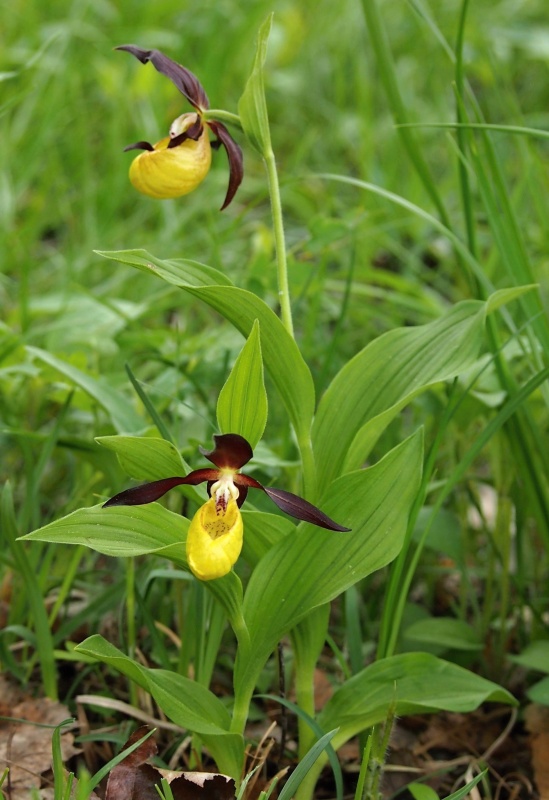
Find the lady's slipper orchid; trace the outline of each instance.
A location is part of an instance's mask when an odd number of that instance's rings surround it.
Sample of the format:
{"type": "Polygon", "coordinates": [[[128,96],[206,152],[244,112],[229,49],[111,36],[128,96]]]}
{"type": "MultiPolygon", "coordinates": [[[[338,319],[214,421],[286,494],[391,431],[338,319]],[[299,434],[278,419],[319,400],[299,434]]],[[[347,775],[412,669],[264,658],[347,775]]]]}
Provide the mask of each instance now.
{"type": "Polygon", "coordinates": [[[237,434],[214,435],[215,447],[211,452],[200,448],[201,453],[217,467],[196,469],[184,477],[179,476],[162,479],[123,491],[106,502],[105,506],[146,504],[158,499],[175,486],[184,484],[197,485],[207,480],[210,498],[196,513],[189,527],[186,547],[189,566],[194,575],[203,581],[221,577],[229,572],[240,554],[243,540],[243,526],[240,508],[246,498],[249,487],[263,490],[278,507],[293,517],[330,530],[345,532],[351,530],[336,523],[316,507],[302,498],[287,491],[264,486],[253,478],[238,471],[253,457],[252,448],[245,438],[237,434]]]}
{"type": "Polygon", "coordinates": [[[176,198],[192,191],[201,183],[209,171],[211,162],[211,148],[218,149],[222,144],[227,153],[230,169],[229,186],[221,210],[227,207],[233,198],[243,178],[243,163],[242,152],[223,124],[214,120],[203,120],[203,113],[209,109],[208,97],[195,75],[157,50],[145,50],[134,45],[123,45],[116,48],[130,53],[144,64],[150,61],[157,70],[169,78],[197,112],[183,114],[172,123],[168,136],[153,145],[144,140],[128,146],[125,150],[139,149],[144,151],[132,163],[130,169],[130,180],[137,190],[156,199],[176,198]],[[210,129],[216,140],[210,143],[206,127],[210,129]]]}

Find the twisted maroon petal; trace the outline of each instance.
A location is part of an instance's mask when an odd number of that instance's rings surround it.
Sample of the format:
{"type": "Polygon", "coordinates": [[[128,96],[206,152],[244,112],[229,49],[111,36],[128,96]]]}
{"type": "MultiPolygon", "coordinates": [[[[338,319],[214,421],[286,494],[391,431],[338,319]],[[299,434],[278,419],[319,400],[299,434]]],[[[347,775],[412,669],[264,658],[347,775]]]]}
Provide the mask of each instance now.
{"type": "Polygon", "coordinates": [[[140,141],[133,144],[129,145],[124,148],[124,152],[135,150],[141,150],[154,151],[154,147],[149,142],[145,141],[140,141]]]}
{"type": "Polygon", "coordinates": [[[167,145],[167,149],[173,148],[181,144],[185,141],[189,139],[196,141],[199,139],[204,129],[201,117],[198,114],[196,121],[185,131],[173,137],[167,145]]]}
{"type": "Polygon", "coordinates": [[[215,121],[208,121],[208,125],[216,137],[219,143],[223,145],[227,153],[230,169],[229,184],[225,199],[220,210],[224,210],[231,202],[243,178],[243,157],[241,149],[231,136],[226,128],[222,123],[215,121]]]}
{"type": "Polygon", "coordinates": [[[209,101],[205,91],[196,76],[186,68],[171,59],[158,50],[146,50],[134,45],[122,45],[114,49],[128,52],[137,58],[141,63],[145,64],[150,61],[159,72],[169,78],[172,82],[197,111],[203,111],[209,108],[209,101]]]}
{"type": "Polygon", "coordinates": [[[214,435],[215,448],[211,451],[207,451],[203,448],[199,448],[201,453],[216,466],[221,469],[229,469],[238,470],[247,463],[253,456],[253,451],[251,446],[245,438],[237,434],[226,434],[222,435],[214,435]]]}
{"type": "Polygon", "coordinates": [[[239,474],[235,479],[235,483],[239,486],[246,486],[263,490],[281,510],[293,517],[300,520],[308,522],[322,528],[342,532],[348,532],[352,529],[340,525],[327,516],[327,515],[315,506],[302,498],[292,493],[279,489],[271,487],[265,487],[256,480],[246,475],[239,474]]]}
{"type": "Polygon", "coordinates": [[[197,485],[205,481],[216,481],[219,477],[218,470],[207,468],[192,471],[185,477],[178,476],[162,479],[125,490],[111,498],[102,507],[106,507],[124,505],[136,505],[147,504],[156,501],[166,493],[176,486],[185,484],[190,485],[197,485]]]}

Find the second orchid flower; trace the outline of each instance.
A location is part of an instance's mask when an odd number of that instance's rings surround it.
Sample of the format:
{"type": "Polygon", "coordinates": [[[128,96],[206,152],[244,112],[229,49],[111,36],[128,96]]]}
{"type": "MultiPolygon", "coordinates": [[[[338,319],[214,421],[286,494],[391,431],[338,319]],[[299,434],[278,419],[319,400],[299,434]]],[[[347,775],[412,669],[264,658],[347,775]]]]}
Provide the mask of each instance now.
{"type": "Polygon", "coordinates": [[[162,479],[121,492],[106,502],[104,506],[137,505],[153,502],[176,486],[184,484],[196,485],[207,481],[210,499],[202,505],[193,518],[188,531],[186,547],[188,564],[194,575],[201,580],[209,580],[221,577],[229,572],[239,556],[243,541],[243,526],[240,508],[246,498],[249,487],[259,489],[266,493],[278,507],[293,517],[333,531],[345,532],[351,530],[336,523],[319,509],[299,496],[283,490],[264,486],[253,478],[238,471],[253,457],[252,447],[245,438],[237,434],[214,435],[215,447],[212,451],[201,450],[202,454],[217,468],[205,468],[194,470],[186,476],[178,476],[162,479]]]}
{"type": "Polygon", "coordinates": [[[130,180],[138,191],[156,199],[175,198],[189,193],[195,189],[207,175],[211,162],[211,148],[224,147],[228,156],[230,172],[228,189],[221,210],[227,207],[233,198],[243,178],[243,164],[242,151],[221,122],[209,119],[205,120],[203,116],[209,107],[209,101],[205,91],[194,74],[157,50],[146,50],[134,45],[122,45],[115,49],[132,53],[143,65],[150,61],[159,72],[170,79],[196,111],[180,115],[171,125],[169,135],[153,145],[146,141],[140,141],[128,146],[125,150],[139,149],[144,151],[130,165],[130,180]],[[214,135],[214,141],[210,142],[208,128],[214,135]]]}

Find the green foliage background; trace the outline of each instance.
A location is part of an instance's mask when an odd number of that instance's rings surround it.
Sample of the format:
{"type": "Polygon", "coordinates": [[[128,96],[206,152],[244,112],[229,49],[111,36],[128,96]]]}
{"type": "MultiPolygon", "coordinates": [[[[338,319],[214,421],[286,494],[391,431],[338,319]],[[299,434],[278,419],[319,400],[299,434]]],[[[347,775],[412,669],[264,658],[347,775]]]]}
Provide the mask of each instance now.
{"type": "MultiPolygon", "coordinates": [[[[154,202],[135,193],[126,176],[132,155],[121,152],[131,141],[161,139],[173,118],[187,109],[171,83],[112,48],[123,43],[159,48],[197,73],[214,107],[235,111],[250,71],[257,29],[272,9],[275,13],[265,72],[272,141],[281,179],[296,337],[320,397],[338,371],[370,341],[394,328],[432,323],[458,301],[478,299],[473,277],[433,219],[438,213],[407,156],[392,117],[359,1],[167,3],[16,0],[1,10],[0,201],[0,478],[13,484],[18,533],[25,533],[82,506],[91,506],[122,488],[128,481],[111,452],[93,439],[122,432],[146,436],[166,434],[194,467],[197,447],[215,432],[216,399],[243,344],[242,336],[195,296],[94,251],[145,250],[162,259],[188,258],[222,271],[237,286],[260,296],[277,311],[277,290],[267,188],[261,159],[244,141],[245,179],[232,206],[220,215],[228,174],[225,153],[217,153],[211,174],[194,194],[176,201],[154,202]],[[322,176],[327,172],[380,187],[386,196],[322,176]],[[387,199],[389,191],[428,213],[420,215],[387,199]],[[125,365],[156,411],[156,418],[133,387],[125,365]]],[[[493,437],[479,459],[477,450],[429,535],[430,546],[417,572],[423,602],[406,609],[410,631],[434,606],[442,568],[435,553],[450,555],[462,579],[448,613],[474,624],[479,644],[495,635],[495,646],[482,657],[481,672],[496,681],[506,677],[507,629],[515,649],[548,632],[541,616],[547,599],[549,518],[542,522],[549,490],[524,468],[532,463],[541,475],[547,462],[547,398],[538,390],[526,399],[531,460],[514,450],[506,434],[493,437]],[[497,496],[495,523],[486,518],[485,491],[497,496]],[[522,608],[532,599],[533,625],[524,623],[522,608]]],[[[542,304],[535,308],[525,299],[497,318],[506,368],[520,386],[548,361],[542,319],[547,312],[549,276],[547,139],[493,132],[490,151],[482,138],[470,139],[470,171],[478,256],[483,278],[494,290],[538,282],[542,304]],[[527,256],[512,250],[505,200],[527,256]],[[502,171],[503,185],[494,184],[491,156],[502,171]]],[[[490,123],[549,130],[547,67],[549,36],[544,1],[534,0],[521,6],[501,0],[475,0],[465,26],[464,70],[485,118],[490,123]]],[[[378,4],[394,58],[399,89],[411,123],[441,123],[455,120],[454,65],[441,36],[454,46],[462,3],[427,4],[421,0],[383,0],[378,4]]],[[[91,630],[122,592],[127,577],[118,566],[108,598],[97,575],[111,579],[111,563],[77,550],[69,562],[63,549],[34,545],[29,566],[43,595],[72,581],[92,600],[86,614],[65,621],[55,636],[59,644],[85,619],[91,630]]],[[[454,414],[436,458],[436,475],[443,482],[473,449],[506,398],[488,356],[483,374],[454,414]]],[[[279,395],[266,375],[270,418],[253,462],[258,478],[299,491],[297,451],[279,395]]],[[[459,188],[455,132],[421,126],[413,132],[447,210],[455,238],[467,240],[459,188]]],[[[446,387],[438,385],[412,402],[371,445],[373,462],[422,425],[431,444],[449,399],[446,387]]],[[[173,608],[160,589],[166,576],[137,565],[156,619],[171,625],[173,608]]],[[[385,583],[369,583],[367,619],[380,619],[385,583]]],[[[207,686],[215,659],[215,645],[196,669],[207,686]]],[[[170,666],[170,657],[153,633],[150,644],[158,664],[170,666]]],[[[9,611],[12,623],[26,619],[25,600],[19,595],[9,611]]],[[[375,623],[354,656],[360,661],[376,637],[375,623]]],[[[182,673],[197,654],[183,649],[179,666],[182,673]]],[[[453,654],[457,663],[470,664],[475,655],[453,654]]],[[[27,670],[13,661],[12,670],[23,678],[27,670]]],[[[163,455],[171,463],[180,458],[170,450],[163,455]]],[[[167,502],[179,512],[181,496],[167,502]]]]}

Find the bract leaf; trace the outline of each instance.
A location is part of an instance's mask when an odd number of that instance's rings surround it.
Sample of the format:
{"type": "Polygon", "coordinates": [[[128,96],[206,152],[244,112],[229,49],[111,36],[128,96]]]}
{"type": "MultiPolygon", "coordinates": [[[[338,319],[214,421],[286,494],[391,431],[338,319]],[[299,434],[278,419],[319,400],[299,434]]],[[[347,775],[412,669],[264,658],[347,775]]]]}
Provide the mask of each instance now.
{"type": "Polygon", "coordinates": [[[128,264],[157,275],[173,285],[177,285],[205,302],[217,311],[247,338],[250,334],[256,318],[260,323],[263,362],[278,390],[297,434],[308,440],[315,404],[315,392],[311,374],[296,343],[274,312],[259,298],[253,293],[227,284],[228,280],[221,272],[195,262],[163,261],[143,251],[119,251],[107,252],[95,251],[102,256],[128,264]],[[212,274],[221,276],[212,281],[212,274]],[[186,269],[188,264],[192,264],[192,269],[186,269]]]}
{"type": "Polygon", "coordinates": [[[249,140],[256,150],[264,157],[271,149],[271,143],[266,100],[265,95],[263,70],[266,57],[267,45],[273,18],[272,12],[262,24],[258,33],[256,52],[251,73],[238,104],[238,111],[243,129],[249,140]]]}
{"type": "Polygon", "coordinates": [[[261,438],[267,421],[267,396],[264,383],[263,364],[261,350],[259,321],[255,320],[248,338],[232,369],[230,374],[219,395],[217,406],[217,419],[220,430],[224,433],[234,432],[243,436],[254,449],[261,438]]]}
{"type": "Polygon", "coordinates": [[[160,438],[118,435],[95,437],[98,443],[115,453],[121,466],[130,477],[137,480],[154,480],[164,476],[190,473],[191,469],[182,458],[175,446],[171,442],[160,438]]]}

